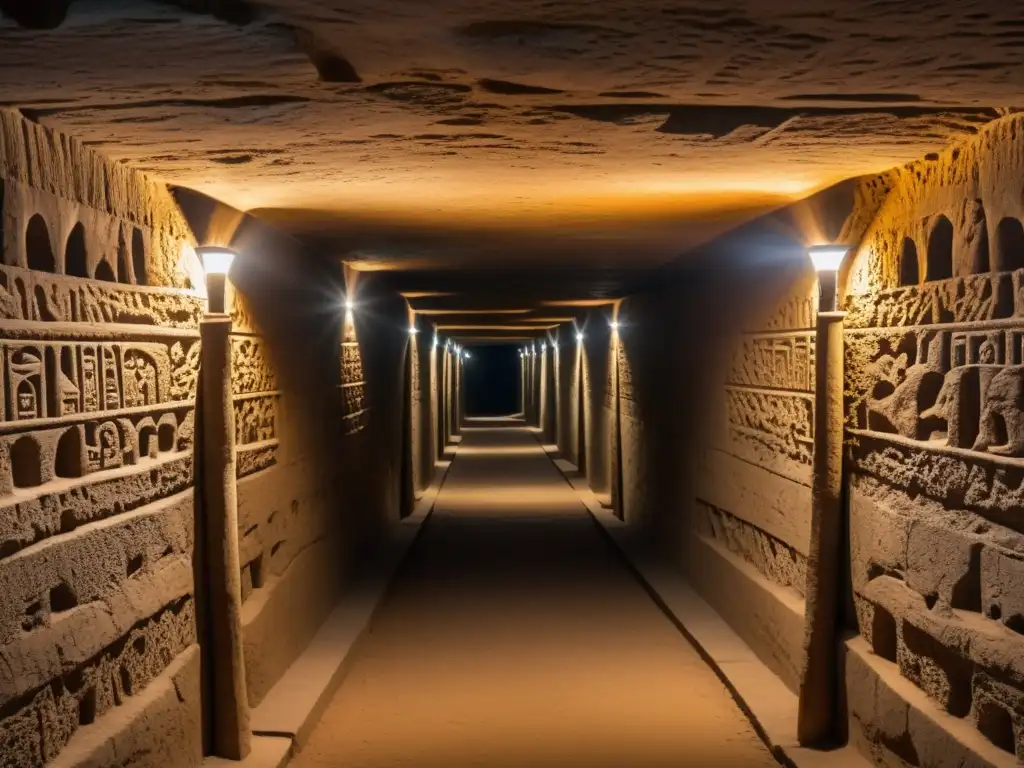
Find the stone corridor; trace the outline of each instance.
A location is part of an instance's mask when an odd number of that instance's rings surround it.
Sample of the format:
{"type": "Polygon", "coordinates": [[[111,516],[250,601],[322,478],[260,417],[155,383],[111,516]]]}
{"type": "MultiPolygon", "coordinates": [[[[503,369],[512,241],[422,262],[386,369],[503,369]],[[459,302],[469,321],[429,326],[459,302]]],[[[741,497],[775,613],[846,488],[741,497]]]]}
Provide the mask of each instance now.
{"type": "Polygon", "coordinates": [[[412,766],[439,768],[451,766],[632,766],[636,768],[676,765],[770,766],[776,764],[718,678],[651,600],[591,520],[584,506],[527,428],[510,425],[464,427],[462,442],[430,517],[356,654],[349,672],[304,749],[291,762],[300,768],[412,766]]]}

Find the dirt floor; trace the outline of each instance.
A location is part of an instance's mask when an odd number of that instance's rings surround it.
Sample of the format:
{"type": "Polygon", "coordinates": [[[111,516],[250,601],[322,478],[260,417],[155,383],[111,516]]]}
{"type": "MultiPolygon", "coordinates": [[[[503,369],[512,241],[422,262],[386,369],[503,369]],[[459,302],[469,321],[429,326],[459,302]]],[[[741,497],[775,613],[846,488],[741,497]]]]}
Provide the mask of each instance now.
{"type": "Polygon", "coordinates": [[[640,768],[659,766],[770,766],[777,765],[719,680],[662,614],[605,541],[576,496],[527,430],[509,428],[468,429],[432,515],[344,681],[306,747],[292,763],[300,768],[412,766],[617,766],[640,768]]]}

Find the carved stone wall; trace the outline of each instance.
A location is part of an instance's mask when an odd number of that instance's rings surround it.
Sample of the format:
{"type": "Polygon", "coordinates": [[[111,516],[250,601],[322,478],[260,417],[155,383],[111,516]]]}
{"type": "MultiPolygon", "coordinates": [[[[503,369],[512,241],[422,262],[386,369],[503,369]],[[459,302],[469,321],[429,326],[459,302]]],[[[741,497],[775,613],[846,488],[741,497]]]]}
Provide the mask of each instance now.
{"type": "MultiPolygon", "coordinates": [[[[1024,261],[1024,121],[1018,117],[997,121],[972,140],[895,172],[888,196],[852,263],[848,280],[846,351],[849,446],[851,560],[855,626],[874,650],[868,680],[879,678],[879,687],[902,677],[931,700],[922,709],[938,722],[948,719],[953,753],[980,755],[996,766],[1024,758],[1024,564],[1024,296],[1021,292],[1024,261]]],[[[878,760],[922,755],[929,748],[921,732],[887,727],[884,713],[860,695],[852,708],[853,721],[866,751],[878,760]]],[[[849,674],[856,695],[863,690],[865,676],[849,674]]]]}
{"type": "Polygon", "coordinates": [[[188,766],[200,763],[199,686],[192,578],[193,454],[201,298],[185,288],[197,268],[188,228],[165,188],[122,166],[110,164],[72,140],[22,120],[16,113],[0,111],[0,230],[0,592],[0,753],[6,766],[37,766],[56,758],[107,762],[95,730],[115,726],[130,748],[118,758],[126,764],[188,766]]]}

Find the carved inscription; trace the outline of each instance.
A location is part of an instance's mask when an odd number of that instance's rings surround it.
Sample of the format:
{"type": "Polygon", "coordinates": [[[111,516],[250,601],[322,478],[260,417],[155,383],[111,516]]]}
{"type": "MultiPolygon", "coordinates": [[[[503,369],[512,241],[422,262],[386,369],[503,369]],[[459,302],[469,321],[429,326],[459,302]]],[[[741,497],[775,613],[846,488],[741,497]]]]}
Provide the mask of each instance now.
{"type": "Polygon", "coordinates": [[[232,340],[232,386],[235,394],[249,394],[274,391],[278,388],[275,373],[267,358],[266,343],[258,337],[234,336],[232,340]]]}
{"type": "Polygon", "coordinates": [[[186,348],[183,343],[125,342],[77,343],[73,342],[6,342],[3,347],[8,383],[5,421],[53,418],[129,408],[137,408],[182,400],[193,397],[195,378],[198,368],[198,349],[186,348]]]}
{"type": "Polygon", "coordinates": [[[340,391],[343,419],[342,434],[351,435],[364,429],[367,422],[367,410],[366,390],[361,352],[356,341],[344,341],[341,348],[341,382],[340,391]]]}
{"type": "Polygon", "coordinates": [[[811,464],[813,449],[813,404],[810,396],[734,387],[727,387],[728,422],[730,439],[744,457],[769,467],[781,458],[807,467],[811,464]]]}
{"type": "Polygon", "coordinates": [[[274,439],[276,435],[276,421],[277,395],[260,396],[239,398],[234,401],[236,442],[237,445],[262,442],[274,439]]]}
{"type": "Polygon", "coordinates": [[[729,383],[754,387],[774,388],[808,392],[814,391],[815,344],[814,335],[808,331],[790,334],[762,334],[745,336],[733,358],[729,383]]]}
{"type": "Polygon", "coordinates": [[[180,328],[196,328],[202,316],[204,302],[197,296],[170,289],[124,286],[101,281],[75,279],[4,265],[0,269],[0,320],[24,320],[29,321],[138,324],[180,328]]]}

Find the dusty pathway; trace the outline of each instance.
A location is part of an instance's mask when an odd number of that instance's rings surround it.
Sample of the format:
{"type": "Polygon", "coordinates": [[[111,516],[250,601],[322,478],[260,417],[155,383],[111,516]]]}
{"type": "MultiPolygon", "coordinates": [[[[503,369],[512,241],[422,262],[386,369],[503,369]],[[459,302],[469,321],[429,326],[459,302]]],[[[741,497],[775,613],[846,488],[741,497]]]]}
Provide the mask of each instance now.
{"type": "Polygon", "coordinates": [[[645,768],[656,766],[772,766],[776,764],[716,677],[661,613],[610,549],[575,496],[529,433],[521,429],[469,429],[429,522],[345,680],[302,753],[292,763],[303,768],[421,766],[425,768],[567,766],[645,768]]]}

